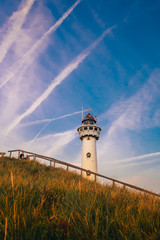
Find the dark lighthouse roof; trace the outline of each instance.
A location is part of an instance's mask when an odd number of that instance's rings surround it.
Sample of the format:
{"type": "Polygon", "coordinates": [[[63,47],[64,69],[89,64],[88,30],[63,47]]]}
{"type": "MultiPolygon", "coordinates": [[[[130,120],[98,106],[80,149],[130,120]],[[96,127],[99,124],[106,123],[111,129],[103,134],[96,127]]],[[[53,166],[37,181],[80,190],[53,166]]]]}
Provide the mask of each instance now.
{"type": "Polygon", "coordinates": [[[89,112],[84,118],[82,121],[82,124],[95,124],[97,122],[94,116],[92,116],[89,112]]]}

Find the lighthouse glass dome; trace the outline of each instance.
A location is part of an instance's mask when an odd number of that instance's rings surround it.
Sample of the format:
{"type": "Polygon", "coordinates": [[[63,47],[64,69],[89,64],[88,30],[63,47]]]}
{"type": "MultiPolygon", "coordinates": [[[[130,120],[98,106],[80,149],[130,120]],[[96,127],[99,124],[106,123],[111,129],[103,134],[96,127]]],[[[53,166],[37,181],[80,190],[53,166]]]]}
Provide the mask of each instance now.
{"type": "Polygon", "coordinates": [[[101,128],[100,127],[96,125],[97,119],[96,121],[96,117],[95,117],[89,113],[83,118],[85,119],[82,119],[82,125],[79,127],[78,127],[77,131],[79,132],[79,136],[81,140],[85,137],[87,136],[90,137],[88,136],[92,137],[95,137],[97,141],[99,139],[99,135],[101,131],[101,128]]]}
{"type": "Polygon", "coordinates": [[[95,124],[96,122],[95,118],[89,113],[88,113],[82,121],[82,124],[86,125],[89,124],[95,124]]]}

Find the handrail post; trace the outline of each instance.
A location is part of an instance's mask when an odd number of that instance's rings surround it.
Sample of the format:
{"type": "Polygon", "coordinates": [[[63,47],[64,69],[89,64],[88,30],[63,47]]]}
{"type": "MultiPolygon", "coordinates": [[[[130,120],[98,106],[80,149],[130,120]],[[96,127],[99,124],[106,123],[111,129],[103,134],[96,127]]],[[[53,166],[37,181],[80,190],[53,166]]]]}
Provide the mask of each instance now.
{"type": "Polygon", "coordinates": [[[51,160],[50,162],[50,168],[51,166],[51,160]]]}
{"type": "Polygon", "coordinates": [[[20,157],[20,151],[18,151],[18,160],[20,157]]]}
{"type": "Polygon", "coordinates": [[[55,159],[54,161],[54,169],[55,167],[55,159]]]}
{"type": "Polygon", "coordinates": [[[34,155],[33,160],[36,161],[36,155],[34,155]]]}
{"type": "Polygon", "coordinates": [[[12,154],[11,150],[10,152],[10,156],[9,156],[11,159],[12,154]]]}
{"type": "Polygon", "coordinates": [[[115,181],[113,181],[112,186],[114,189],[115,185],[115,181]]]}
{"type": "Polygon", "coordinates": [[[69,168],[67,164],[67,166],[67,171],[69,168]]]}
{"type": "Polygon", "coordinates": [[[96,179],[97,177],[95,173],[95,179],[94,179],[96,183],[96,179]]]}

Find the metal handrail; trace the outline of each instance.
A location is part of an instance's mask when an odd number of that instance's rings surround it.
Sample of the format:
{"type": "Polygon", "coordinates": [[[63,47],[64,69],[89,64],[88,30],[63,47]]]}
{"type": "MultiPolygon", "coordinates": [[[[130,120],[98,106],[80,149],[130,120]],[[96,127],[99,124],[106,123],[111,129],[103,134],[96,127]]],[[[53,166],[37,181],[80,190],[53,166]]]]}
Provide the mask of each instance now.
{"type": "Polygon", "coordinates": [[[20,152],[23,152],[29,154],[34,157],[34,159],[35,161],[37,157],[43,159],[47,161],[49,161],[54,163],[54,167],[55,165],[55,163],[61,164],[67,166],[67,170],[69,167],[80,170],[82,174],[83,171],[87,173],[89,172],[91,174],[95,175],[95,180],[96,182],[96,177],[100,177],[108,180],[113,181],[113,184],[116,183],[122,184],[124,187],[128,187],[136,190],[150,194],[155,196],[160,197],[160,194],[155,193],[151,191],[138,187],[134,185],[130,184],[117,180],[113,178],[108,177],[95,172],[93,172],[87,169],[82,168],[77,166],[60,160],[53,158],[42,155],[27,151],[19,149],[17,150],[9,150],[10,156],[11,158],[12,152],[18,152],[18,159],[20,155],[20,152]]]}

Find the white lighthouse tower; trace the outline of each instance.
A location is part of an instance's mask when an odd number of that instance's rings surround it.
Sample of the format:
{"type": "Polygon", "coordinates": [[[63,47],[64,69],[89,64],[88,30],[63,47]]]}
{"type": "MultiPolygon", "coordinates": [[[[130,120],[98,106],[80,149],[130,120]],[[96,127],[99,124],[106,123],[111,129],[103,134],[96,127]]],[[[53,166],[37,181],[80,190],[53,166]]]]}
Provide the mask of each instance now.
{"type": "Polygon", "coordinates": [[[86,172],[81,173],[83,177],[86,177],[90,179],[90,180],[94,180],[95,178],[96,177],[92,174],[90,174],[90,171],[95,172],[97,172],[97,162],[96,145],[96,141],[97,139],[98,141],[101,130],[101,129],[97,124],[96,126],[97,119],[89,113],[82,119],[82,124],[77,130],[79,134],[79,136],[82,141],[82,160],[81,167],[88,170],[87,174],[86,172]]]}

